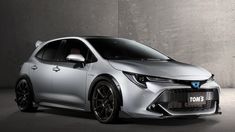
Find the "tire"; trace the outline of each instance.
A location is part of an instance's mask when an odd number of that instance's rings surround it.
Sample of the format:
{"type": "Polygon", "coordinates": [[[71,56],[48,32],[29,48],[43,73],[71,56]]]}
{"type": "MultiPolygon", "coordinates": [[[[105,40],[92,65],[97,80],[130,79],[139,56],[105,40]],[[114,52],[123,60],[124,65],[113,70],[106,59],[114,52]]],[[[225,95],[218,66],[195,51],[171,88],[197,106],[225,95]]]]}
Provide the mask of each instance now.
{"type": "Polygon", "coordinates": [[[92,93],[91,104],[91,108],[97,120],[102,123],[115,123],[118,119],[120,108],[119,97],[119,93],[117,89],[115,84],[111,81],[107,80],[103,80],[101,81],[100,81],[96,84],[92,93]]]}
{"type": "Polygon", "coordinates": [[[33,112],[37,110],[38,108],[38,107],[34,101],[34,95],[31,82],[30,83],[29,79],[25,78],[20,78],[17,82],[15,88],[15,92],[16,98],[15,100],[20,111],[25,112],[33,112]]]}

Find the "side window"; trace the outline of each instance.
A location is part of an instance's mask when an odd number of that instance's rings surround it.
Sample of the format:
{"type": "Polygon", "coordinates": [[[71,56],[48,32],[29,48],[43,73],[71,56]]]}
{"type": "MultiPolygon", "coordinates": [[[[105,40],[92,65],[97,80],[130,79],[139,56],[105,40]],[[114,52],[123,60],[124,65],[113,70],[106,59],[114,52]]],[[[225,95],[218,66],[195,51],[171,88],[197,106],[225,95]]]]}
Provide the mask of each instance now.
{"type": "Polygon", "coordinates": [[[58,60],[61,61],[66,61],[66,57],[70,54],[81,54],[86,60],[86,62],[89,57],[89,53],[90,54],[91,54],[90,56],[92,56],[92,54],[87,46],[81,41],[76,39],[67,39],[65,42],[63,39],[62,50],[60,50],[60,56],[58,60]]]}
{"type": "Polygon", "coordinates": [[[36,55],[36,57],[42,60],[47,61],[55,61],[55,56],[56,58],[57,51],[59,48],[61,42],[59,39],[58,41],[54,41],[44,46],[36,55]]]}

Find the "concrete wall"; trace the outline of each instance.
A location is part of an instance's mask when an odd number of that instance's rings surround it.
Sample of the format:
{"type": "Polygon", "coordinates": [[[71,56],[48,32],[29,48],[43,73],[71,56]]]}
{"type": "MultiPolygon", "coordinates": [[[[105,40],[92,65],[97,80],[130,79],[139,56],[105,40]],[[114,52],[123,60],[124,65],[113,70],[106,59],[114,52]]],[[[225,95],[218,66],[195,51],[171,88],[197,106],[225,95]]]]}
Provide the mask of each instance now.
{"type": "Polygon", "coordinates": [[[13,86],[16,80],[19,70],[18,66],[24,62],[29,56],[33,50],[35,41],[40,40],[46,40],[58,37],[68,36],[91,35],[100,35],[117,36],[118,30],[118,11],[117,0],[9,0],[5,1],[0,1],[0,42],[1,40],[0,49],[0,58],[1,62],[0,71],[0,87],[6,87],[13,86]]]}
{"type": "Polygon", "coordinates": [[[201,66],[207,69],[211,72],[215,74],[218,81],[223,87],[235,87],[234,80],[235,82],[235,69],[233,63],[235,59],[233,56],[235,56],[235,0],[159,0],[119,0],[119,36],[122,37],[134,39],[144,43],[157,49],[177,60],[201,66]]]}
{"type": "Polygon", "coordinates": [[[0,70],[0,87],[6,87],[13,86],[19,71],[18,66],[27,59],[34,48],[34,42],[37,40],[47,40],[53,38],[65,36],[94,35],[100,35],[117,36],[134,39],[144,43],[157,49],[177,60],[202,66],[215,74],[218,81],[224,87],[235,87],[235,67],[235,43],[235,2],[232,0],[175,0],[48,0],[26,0],[22,1],[16,0],[10,0],[6,1],[0,1],[0,57],[1,61],[0,70]]]}

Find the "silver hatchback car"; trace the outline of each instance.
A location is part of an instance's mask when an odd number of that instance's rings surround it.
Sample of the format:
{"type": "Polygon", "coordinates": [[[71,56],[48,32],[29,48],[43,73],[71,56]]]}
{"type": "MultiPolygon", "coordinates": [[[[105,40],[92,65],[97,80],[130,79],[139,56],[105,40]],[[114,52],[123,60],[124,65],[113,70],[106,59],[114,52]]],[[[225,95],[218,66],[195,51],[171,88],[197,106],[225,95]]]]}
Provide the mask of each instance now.
{"type": "Polygon", "coordinates": [[[15,100],[18,106],[21,111],[35,111],[40,106],[45,106],[75,109],[86,111],[92,111],[99,122],[110,123],[116,121],[120,115],[124,115],[135,118],[162,118],[184,116],[195,116],[220,114],[219,100],[220,86],[214,81],[214,75],[200,67],[178,62],[149,47],[135,41],[121,38],[103,37],[67,37],[50,40],[45,42],[37,41],[35,50],[27,61],[23,65],[20,72],[20,76],[15,88],[16,96],[15,100]]]}

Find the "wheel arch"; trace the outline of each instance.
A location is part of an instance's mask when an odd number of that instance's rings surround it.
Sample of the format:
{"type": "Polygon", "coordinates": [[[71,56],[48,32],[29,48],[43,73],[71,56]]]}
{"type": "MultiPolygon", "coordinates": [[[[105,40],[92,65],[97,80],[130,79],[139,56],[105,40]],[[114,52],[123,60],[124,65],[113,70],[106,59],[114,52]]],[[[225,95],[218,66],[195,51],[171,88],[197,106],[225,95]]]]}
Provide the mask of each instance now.
{"type": "Polygon", "coordinates": [[[28,82],[29,80],[31,86],[32,84],[32,83],[29,76],[27,74],[24,74],[20,75],[16,81],[15,86],[16,87],[18,82],[22,79],[27,79],[28,82]]]}
{"type": "Polygon", "coordinates": [[[120,106],[123,106],[123,101],[122,92],[120,86],[118,82],[112,75],[108,74],[100,74],[102,75],[98,75],[92,82],[89,88],[88,95],[88,101],[90,101],[92,96],[92,94],[97,83],[103,80],[110,81],[112,81],[115,85],[118,91],[119,95],[118,102],[119,100],[120,106]]]}

